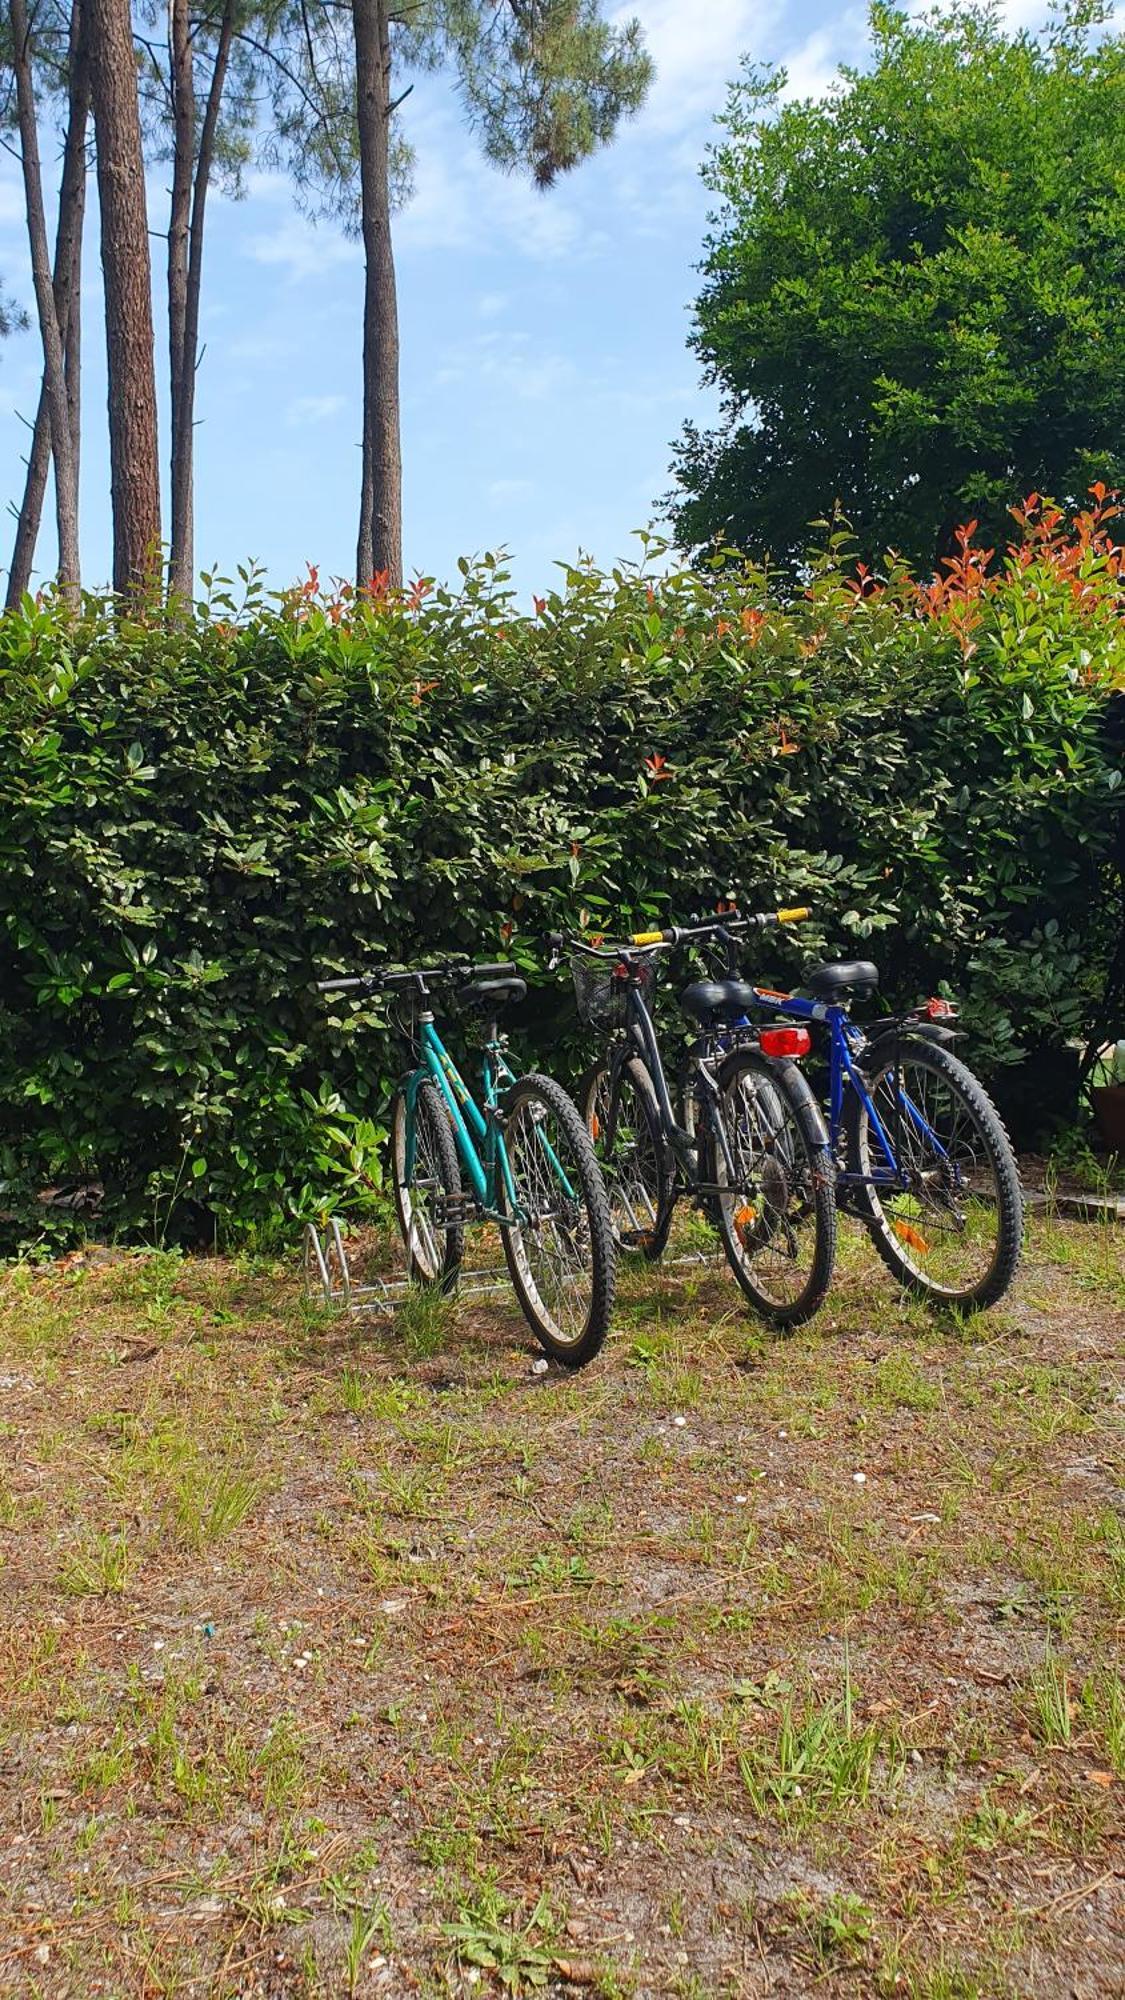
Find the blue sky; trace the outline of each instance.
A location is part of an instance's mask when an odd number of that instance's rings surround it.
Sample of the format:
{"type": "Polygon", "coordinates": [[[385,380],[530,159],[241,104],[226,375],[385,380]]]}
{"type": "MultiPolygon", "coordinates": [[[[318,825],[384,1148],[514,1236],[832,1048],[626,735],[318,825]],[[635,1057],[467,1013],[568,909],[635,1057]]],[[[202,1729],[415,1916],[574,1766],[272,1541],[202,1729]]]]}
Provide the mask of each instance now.
{"type": "MultiPolygon", "coordinates": [[[[409,570],[448,577],[459,555],[507,546],[520,590],[543,589],[557,574],[551,564],[585,550],[605,565],[636,549],[629,536],[653,518],[669,483],[670,445],[688,415],[707,421],[716,408],[686,343],[708,201],[697,171],[741,55],[786,64],[795,96],[822,92],[840,60],[860,61],[866,41],[865,7],[754,0],[633,0],[658,67],[649,101],[612,146],[545,195],[483,163],[441,79],[420,78],[403,114],[417,157],[414,199],[398,218],[396,237],[402,346],[405,559],[409,570]]],[[[349,575],[354,561],[360,424],[361,267],[358,246],[334,227],[302,219],[282,178],[253,173],[241,202],[212,198],[205,279],[196,458],[196,560],[225,572],[253,557],[279,586],[316,561],[323,575],[349,575]]],[[[90,584],[110,570],[105,394],[93,180],[84,290],[83,574],[90,584]]],[[[0,345],[0,500],[19,502],[27,435],[17,413],[34,414],[40,371],[37,335],[32,330],[0,345]]],[[[18,171],[8,159],[0,170],[0,275],[27,307],[32,300],[18,171]]],[[[166,171],[154,166],[149,176],[150,228],[166,228],[166,171]]],[[[162,244],[154,239],[159,374],[165,377],[162,244]]],[[[1035,25],[1046,6],[1013,0],[1008,16],[1035,25]]],[[[0,521],[0,566],[7,563],[13,523],[0,521]]],[[[54,539],[46,522],[39,561],[49,572],[54,539]]]]}

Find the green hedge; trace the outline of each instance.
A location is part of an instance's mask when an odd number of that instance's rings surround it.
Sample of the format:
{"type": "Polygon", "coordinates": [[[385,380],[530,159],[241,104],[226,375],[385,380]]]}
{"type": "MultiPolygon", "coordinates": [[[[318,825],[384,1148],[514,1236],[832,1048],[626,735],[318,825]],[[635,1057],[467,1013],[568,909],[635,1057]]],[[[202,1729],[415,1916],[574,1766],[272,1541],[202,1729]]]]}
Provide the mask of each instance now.
{"type": "MultiPolygon", "coordinates": [[[[0,1206],[17,1238],[43,1225],[42,1190],[90,1180],[104,1187],[103,1222],[133,1232],[246,1224],[312,1206],[338,1158],[341,1106],[373,1120],[396,1061],[379,1017],[327,1009],[309,990],[315,974],[446,947],[531,956],[534,936],[583,912],[606,927],[679,915],[734,885],[753,900],[811,901],[817,916],[798,941],[770,948],[762,970],[791,975],[811,950],[874,951],[892,996],[946,984],[964,997],[976,1060],[986,1071],[1088,1026],[1120,918],[1112,856],[1120,772],[1105,723],[1124,665],[1119,564],[1095,515],[1076,535],[1038,523],[1003,571],[990,575],[969,548],[944,584],[921,592],[905,574],[849,580],[838,548],[817,565],[799,602],[774,602],[764,576],[726,561],[707,573],[569,570],[559,591],[521,612],[496,561],[465,569],[460,587],[353,599],[315,584],[267,602],[251,580],[240,608],[219,593],[197,620],[114,621],[110,607],[91,601],[76,622],[47,600],[0,619],[0,1206]]],[[[526,1015],[532,1041],[573,1029],[558,981],[526,1015]]]]}

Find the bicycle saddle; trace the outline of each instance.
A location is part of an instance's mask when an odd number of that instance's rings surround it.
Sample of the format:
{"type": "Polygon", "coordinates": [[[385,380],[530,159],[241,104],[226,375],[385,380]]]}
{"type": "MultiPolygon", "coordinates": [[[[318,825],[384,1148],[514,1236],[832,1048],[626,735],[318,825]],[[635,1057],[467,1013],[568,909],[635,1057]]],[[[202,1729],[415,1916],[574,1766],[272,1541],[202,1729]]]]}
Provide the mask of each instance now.
{"type": "Polygon", "coordinates": [[[870,961],[833,961],[815,965],[803,973],[804,984],[818,997],[827,997],[849,989],[861,994],[874,990],[878,983],[878,968],[870,961]]]}
{"type": "Polygon", "coordinates": [[[502,1008],[522,1000],[526,995],[526,983],[521,977],[506,977],[497,979],[473,981],[462,988],[457,995],[459,1005],[478,1007],[483,1011],[499,1012],[502,1008]]]}
{"type": "Polygon", "coordinates": [[[747,1015],[754,1003],[753,989],[749,984],[737,978],[711,979],[704,978],[689,984],[680,994],[680,1006],[685,1013],[702,1024],[716,1021],[731,1023],[747,1015]]]}

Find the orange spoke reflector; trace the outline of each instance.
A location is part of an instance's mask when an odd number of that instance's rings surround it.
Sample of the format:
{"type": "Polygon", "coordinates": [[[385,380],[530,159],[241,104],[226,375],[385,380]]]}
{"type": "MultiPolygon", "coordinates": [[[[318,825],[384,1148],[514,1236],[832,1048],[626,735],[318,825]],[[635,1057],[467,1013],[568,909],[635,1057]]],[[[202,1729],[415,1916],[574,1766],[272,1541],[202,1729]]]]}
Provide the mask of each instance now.
{"type": "Polygon", "coordinates": [[[590,1120],[590,1127],[591,1135],[595,1140],[599,1138],[601,1130],[600,1120],[597,1114],[593,1113],[590,1120]]]}
{"type": "Polygon", "coordinates": [[[736,1212],[734,1220],[737,1230],[744,1238],[751,1230],[756,1220],[756,1211],[751,1205],[744,1205],[736,1212]]]}
{"type": "Polygon", "coordinates": [[[892,1226],[894,1232],[899,1239],[918,1252],[923,1255],[928,1255],[930,1248],[928,1241],[910,1223],[900,1220],[895,1220],[892,1226]]]}

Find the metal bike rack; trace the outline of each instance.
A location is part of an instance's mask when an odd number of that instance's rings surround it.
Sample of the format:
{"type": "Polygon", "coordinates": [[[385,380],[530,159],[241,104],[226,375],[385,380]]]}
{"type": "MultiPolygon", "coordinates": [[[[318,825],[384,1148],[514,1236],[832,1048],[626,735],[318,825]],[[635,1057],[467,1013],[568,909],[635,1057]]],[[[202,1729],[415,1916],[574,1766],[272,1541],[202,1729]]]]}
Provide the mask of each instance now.
{"type": "MultiPolygon", "coordinates": [[[[310,1222],[305,1225],[303,1252],[305,1298],[315,1298],[327,1308],[352,1314],[377,1313],[389,1315],[416,1289],[410,1278],[382,1279],[357,1284],[350,1267],[344,1236],[337,1217],[329,1214],[320,1225],[310,1222]]],[[[472,1299],[508,1291],[511,1281],[505,1264],[476,1270],[463,1268],[450,1296],[459,1299],[472,1299]]],[[[661,1259],[653,1269],[678,1270],[722,1267],[722,1252],[697,1249],[661,1259]]]]}
{"type": "MultiPolygon", "coordinates": [[[[337,1217],[329,1214],[320,1225],[307,1223],[304,1234],[304,1293],[307,1298],[317,1298],[326,1307],[355,1315],[372,1312],[393,1315],[395,1309],[417,1288],[409,1278],[381,1279],[357,1284],[351,1272],[344,1237],[337,1217]]],[[[463,1270],[450,1296],[462,1299],[494,1294],[509,1289],[510,1283],[506,1265],[477,1270],[463,1270]]]]}

